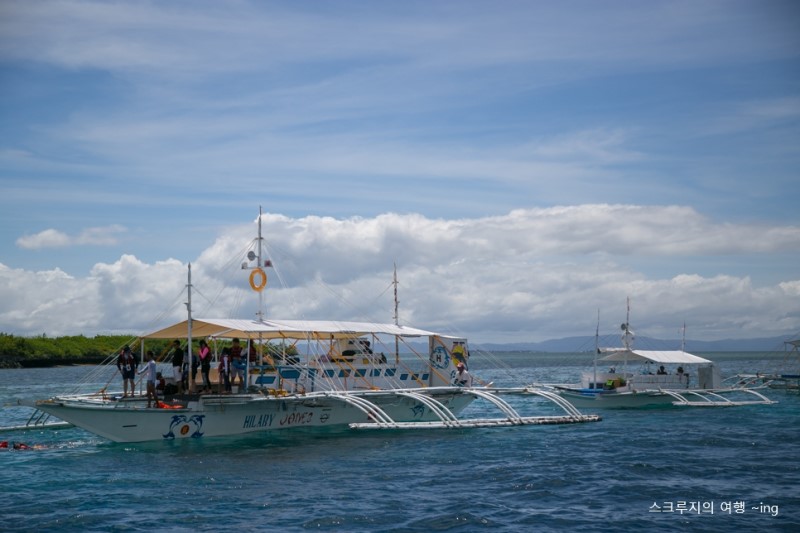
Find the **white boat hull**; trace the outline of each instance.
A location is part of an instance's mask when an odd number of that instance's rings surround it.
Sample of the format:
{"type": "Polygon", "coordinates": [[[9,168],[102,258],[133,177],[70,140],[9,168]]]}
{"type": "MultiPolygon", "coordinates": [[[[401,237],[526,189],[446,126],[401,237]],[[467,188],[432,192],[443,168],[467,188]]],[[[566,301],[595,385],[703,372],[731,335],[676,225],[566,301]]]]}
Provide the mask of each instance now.
{"type": "MultiPolygon", "coordinates": [[[[149,408],[140,400],[122,402],[82,398],[55,398],[38,402],[34,405],[41,410],[93,433],[116,442],[135,442],[240,435],[305,427],[347,427],[351,424],[374,422],[379,416],[338,397],[319,394],[279,397],[246,394],[202,397],[181,409],[149,408]]],[[[360,395],[396,422],[425,422],[441,420],[430,408],[417,400],[390,392],[360,395]]],[[[453,391],[429,395],[457,415],[474,400],[474,396],[453,391]]]]}
{"type": "Polygon", "coordinates": [[[592,392],[580,389],[573,389],[561,387],[557,389],[558,394],[578,408],[652,408],[676,406],[707,407],[724,407],[748,405],[767,405],[776,403],[753,388],[700,389],[625,391],[605,390],[592,392]]]}
{"type": "Polygon", "coordinates": [[[597,392],[584,392],[577,390],[560,389],[556,392],[575,406],[579,408],[646,408],[669,407],[674,405],[675,399],[672,395],[658,391],[624,392],[607,391],[597,392]]]}

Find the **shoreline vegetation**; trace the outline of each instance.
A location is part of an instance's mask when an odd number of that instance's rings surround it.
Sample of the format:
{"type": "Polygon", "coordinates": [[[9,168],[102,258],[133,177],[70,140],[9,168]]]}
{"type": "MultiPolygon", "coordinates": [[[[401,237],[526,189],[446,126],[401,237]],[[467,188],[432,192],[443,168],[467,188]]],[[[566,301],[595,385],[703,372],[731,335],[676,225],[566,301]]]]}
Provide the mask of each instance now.
{"type": "MultiPolygon", "coordinates": [[[[129,345],[137,355],[137,360],[141,357],[138,355],[139,339],[134,335],[99,335],[91,338],[81,335],[74,336],[50,337],[43,335],[32,337],[23,337],[0,332],[0,368],[42,368],[58,366],[101,364],[117,356],[123,346],[129,345]]],[[[280,344],[270,344],[266,347],[265,355],[276,356],[283,354],[287,356],[297,356],[297,346],[280,344]]],[[[147,340],[147,350],[153,349],[159,361],[167,353],[171,345],[171,340],[147,340]]],[[[193,352],[197,352],[199,338],[193,341],[193,352]]]]}
{"type": "MultiPolygon", "coordinates": [[[[128,344],[136,353],[138,344],[137,335],[98,335],[94,337],[87,337],[83,335],[55,337],[49,337],[45,334],[37,336],[19,336],[0,332],[0,368],[39,368],[91,364],[101,364],[117,355],[124,345],[128,344]]],[[[785,337],[708,342],[692,341],[692,351],[699,353],[741,352],[755,352],[772,355],[785,356],[785,337]]],[[[533,344],[495,344],[477,345],[482,349],[494,352],[569,353],[585,353],[585,350],[575,350],[575,346],[587,346],[588,341],[581,343],[583,337],[570,338],[533,344]]],[[[153,349],[159,360],[170,347],[170,340],[149,340],[147,349],[153,349]]],[[[293,345],[284,346],[269,344],[266,353],[273,354],[284,353],[288,355],[297,355],[297,347],[293,345]]],[[[193,343],[196,351],[197,344],[193,343]]]]}
{"type": "Polygon", "coordinates": [[[100,364],[110,357],[114,356],[124,345],[135,341],[135,335],[100,335],[93,337],[87,337],[82,335],[58,337],[48,337],[44,335],[32,337],[23,337],[4,333],[0,333],[0,368],[30,368],[90,364],[100,364]]]}

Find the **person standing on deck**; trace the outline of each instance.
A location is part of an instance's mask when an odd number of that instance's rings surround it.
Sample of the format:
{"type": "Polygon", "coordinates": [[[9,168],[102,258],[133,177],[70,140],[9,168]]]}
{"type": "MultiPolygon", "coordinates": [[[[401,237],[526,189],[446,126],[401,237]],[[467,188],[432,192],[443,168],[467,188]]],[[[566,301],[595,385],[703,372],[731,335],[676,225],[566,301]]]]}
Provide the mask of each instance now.
{"type": "Polygon", "coordinates": [[[466,369],[463,362],[459,362],[457,366],[457,373],[455,379],[455,385],[462,387],[468,387],[472,385],[472,377],[466,369]]]}
{"type": "Polygon", "coordinates": [[[124,392],[123,398],[128,396],[128,384],[130,384],[131,396],[135,396],[135,386],[134,382],[136,373],[136,368],[137,364],[135,356],[133,355],[129,346],[125,345],[118,358],[117,365],[122,375],[124,392]]]}
{"type": "Polygon", "coordinates": [[[148,361],[144,367],[138,372],[139,374],[146,373],[147,408],[151,408],[151,401],[154,406],[158,406],[158,403],[156,391],[157,369],[154,353],[150,349],[147,353],[148,361]]]}
{"type": "Polygon", "coordinates": [[[173,347],[170,351],[169,355],[172,359],[173,375],[179,393],[183,393],[183,383],[182,374],[184,357],[184,353],[179,340],[176,339],[173,343],[173,347]]]}
{"type": "Polygon", "coordinates": [[[211,362],[211,352],[205,340],[200,340],[199,345],[198,354],[203,382],[203,392],[211,392],[210,378],[209,377],[211,362]]]}
{"type": "Polygon", "coordinates": [[[218,370],[220,382],[220,384],[224,389],[224,393],[231,393],[231,388],[230,376],[231,370],[231,363],[230,348],[225,346],[222,351],[218,370]]]}
{"type": "Polygon", "coordinates": [[[243,388],[244,382],[244,371],[246,364],[242,356],[242,347],[238,338],[234,338],[230,349],[231,369],[231,385],[235,385],[237,375],[239,379],[239,386],[243,388]]]}

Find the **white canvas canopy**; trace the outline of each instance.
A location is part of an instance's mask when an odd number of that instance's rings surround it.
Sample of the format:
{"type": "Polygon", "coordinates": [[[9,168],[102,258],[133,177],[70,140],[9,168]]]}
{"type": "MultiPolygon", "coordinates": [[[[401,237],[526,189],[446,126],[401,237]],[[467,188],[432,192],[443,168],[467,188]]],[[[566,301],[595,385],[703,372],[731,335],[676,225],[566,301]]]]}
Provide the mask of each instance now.
{"type": "Polygon", "coordinates": [[[632,362],[649,362],[661,364],[713,364],[713,362],[707,359],[680,350],[666,351],[627,350],[621,350],[601,358],[601,361],[621,362],[625,361],[632,362]]]}
{"type": "MultiPolygon", "coordinates": [[[[192,334],[193,338],[212,337],[254,339],[312,339],[316,340],[349,338],[370,334],[409,337],[438,336],[444,338],[451,337],[424,330],[391,324],[341,321],[268,320],[261,321],[242,319],[220,319],[198,318],[192,320],[192,334]]],[[[142,338],[153,339],[187,338],[188,320],[180,322],[145,335],[142,338]]]]}

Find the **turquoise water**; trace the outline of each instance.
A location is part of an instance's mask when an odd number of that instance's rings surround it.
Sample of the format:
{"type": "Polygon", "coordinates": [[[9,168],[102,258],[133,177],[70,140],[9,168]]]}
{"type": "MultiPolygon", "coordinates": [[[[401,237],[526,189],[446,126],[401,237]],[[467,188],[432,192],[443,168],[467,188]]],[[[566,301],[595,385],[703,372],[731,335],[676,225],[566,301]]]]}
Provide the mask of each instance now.
{"type": "MultiPolygon", "coordinates": [[[[768,395],[780,403],[771,406],[602,412],[603,421],[594,424],[439,431],[298,432],[252,437],[118,445],[75,428],[0,435],[0,440],[23,441],[43,449],[1,452],[3,497],[0,501],[0,529],[7,531],[247,531],[271,528],[282,531],[629,531],[637,527],[652,530],[728,531],[737,528],[796,532],[800,526],[800,466],[799,395],[771,390],[768,395]]],[[[473,373],[502,386],[534,381],[575,381],[586,361],[573,355],[513,353],[489,361],[473,357],[473,373]]],[[[84,367],[0,371],[0,396],[4,404],[22,398],[40,398],[61,391],[87,373],[84,367]]],[[[702,354],[719,362],[724,374],[742,371],[766,371],[780,361],[755,354],[702,354]]],[[[0,411],[0,426],[24,422],[29,411],[9,406],[0,411]]],[[[491,406],[476,401],[468,414],[496,416],[491,406]]]]}

